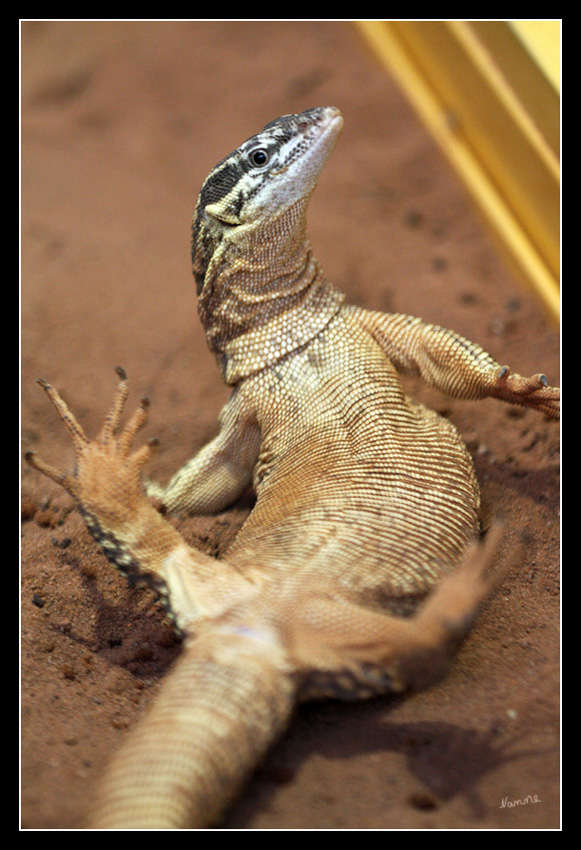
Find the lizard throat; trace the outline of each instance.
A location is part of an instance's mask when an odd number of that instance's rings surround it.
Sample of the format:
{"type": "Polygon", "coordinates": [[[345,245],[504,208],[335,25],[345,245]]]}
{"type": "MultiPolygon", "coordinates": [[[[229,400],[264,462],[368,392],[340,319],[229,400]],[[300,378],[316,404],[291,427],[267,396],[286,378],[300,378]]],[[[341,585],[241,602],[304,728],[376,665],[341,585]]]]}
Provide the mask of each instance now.
{"type": "Polygon", "coordinates": [[[198,311],[206,332],[209,348],[215,355],[223,378],[228,384],[232,384],[274,363],[311,340],[327,325],[340,308],[345,296],[327,281],[306,237],[305,210],[303,204],[296,204],[266,222],[252,223],[234,228],[215,247],[198,300],[198,311]]]}

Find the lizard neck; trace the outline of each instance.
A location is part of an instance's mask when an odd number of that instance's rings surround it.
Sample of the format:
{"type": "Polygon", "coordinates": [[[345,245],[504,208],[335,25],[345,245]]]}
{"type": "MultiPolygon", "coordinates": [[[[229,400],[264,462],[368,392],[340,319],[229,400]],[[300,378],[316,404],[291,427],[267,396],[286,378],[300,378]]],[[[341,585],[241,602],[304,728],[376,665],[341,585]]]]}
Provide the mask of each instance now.
{"type": "Polygon", "coordinates": [[[266,221],[253,222],[222,230],[218,239],[214,239],[214,249],[206,269],[203,286],[198,299],[198,311],[206,332],[209,347],[215,355],[223,378],[230,385],[274,363],[292,351],[304,345],[316,336],[340,309],[344,296],[326,279],[306,236],[306,213],[308,199],[297,202],[266,221]]]}

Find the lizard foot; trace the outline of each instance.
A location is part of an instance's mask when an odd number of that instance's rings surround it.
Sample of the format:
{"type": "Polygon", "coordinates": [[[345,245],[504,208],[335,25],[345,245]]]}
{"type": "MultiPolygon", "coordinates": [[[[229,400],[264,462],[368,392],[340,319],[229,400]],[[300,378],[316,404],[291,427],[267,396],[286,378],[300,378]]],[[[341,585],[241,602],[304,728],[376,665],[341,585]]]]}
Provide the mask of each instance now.
{"type": "Polygon", "coordinates": [[[533,408],[543,413],[549,418],[558,419],[560,414],[560,388],[550,387],[545,375],[539,374],[526,378],[516,374],[511,374],[509,367],[505,365],[498,371],[491,395],[495,397],[509,403],[533,408]]]}
{"type": "Polygon", "coordinates": [[[110,408],[100,432],[95,440],[89,440],[77,420],[55,388],[41,378],[38,382],[46,392],[71,436],[76,455],[76,467],[74,475],[67,474],[46,463],[33,452],[28,452],[25,457],[28,463],[43,474],[63,487],[92,515],[106,519],[113,519],[118,523],[131,516],[139,504],[146,499],[141,480],[141,469],[150,458],[158,444],[156,439],[130,454],[135,435],[146,422],[149,402],[145,397],[122,431],[117,435],[120,418],[128,395],[128,383],[125,373],[121,368],[117,368],[119,383],[110,408]]]}

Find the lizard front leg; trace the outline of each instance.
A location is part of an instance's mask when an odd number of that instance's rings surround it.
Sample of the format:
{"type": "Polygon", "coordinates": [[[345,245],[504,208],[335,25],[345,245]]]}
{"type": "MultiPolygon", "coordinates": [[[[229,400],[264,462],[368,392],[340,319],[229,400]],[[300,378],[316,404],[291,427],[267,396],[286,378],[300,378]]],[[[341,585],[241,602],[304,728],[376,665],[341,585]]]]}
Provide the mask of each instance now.
{"type": "Polygon", "coordinates": [[[560,389],[549,386],[545,375],[539,374],[527,378],[512,372],[507,365],[502,366],[478,345],[447,329],[423,322],[419,319],[401,314],[386,314],[361,310],[356,310],[357,318],[373,337],[397,369],[402,373],[420,375],[431,385],[454,398],[469,399],[496,398],[506,402],[536,409],[550,418],[560,418],[560,389]]]}
{"type": "Polygon", "coordinates": [[[124,371],[118,368],[119,382],[112,405],[99,434],[95,440],[89,440],[75,417],[54,387],[45,381],[40,381],[70,433],[76,453],[76,470],[72,476],[55,469],[31,452],[26,455],[27,461],[39,471],[66,489],[76,501],[89,529],[109,559],[123,574],[138,578],[154,587],[168,606],[178,627],[186,633],[198,619],[217,616],[234,601],[245,598],[249,584],[232,568],[188,546],[176,529],[152,506],[145,492],[141,479],[141,471],[158,444],[155,439],[132,453],[134,437],[147,420],[148,401],[144,399],[124,428],[117,434],[122,412],[128,393],[128,384],[124,371]]]}
{"type": "Polygon", "coordinates": [[[220,430],[217,436],[207,444],[175,474],[165,489],[151,482],[145,484],[149,495],[160,500],[169,513],[184,510],[199,514],[217,513],[235,502],[251,483],[253,470],[258,457],[260,442],[260,431],[250,411],[246,411],[235,390],[220,414],[220,430]]]}

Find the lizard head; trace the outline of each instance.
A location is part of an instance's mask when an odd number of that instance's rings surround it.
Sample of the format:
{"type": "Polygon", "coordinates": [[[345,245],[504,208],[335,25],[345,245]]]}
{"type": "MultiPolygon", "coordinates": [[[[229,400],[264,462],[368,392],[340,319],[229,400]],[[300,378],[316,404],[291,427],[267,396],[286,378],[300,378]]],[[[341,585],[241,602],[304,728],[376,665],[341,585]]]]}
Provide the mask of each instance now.
{"type": "Polygon", "coordinates": [[[203,184],[198,200],[192,226],[192,252],[193,268],[199,293],[203,285],[206,269],[216,246],[232,228],[268,221],[299,201],[307,202],[341,131],[344,120],[336,107],[317,107],[298,114],[285,115],[267,124],[262,131],[247,140],[214,167],[203,184]]]}

